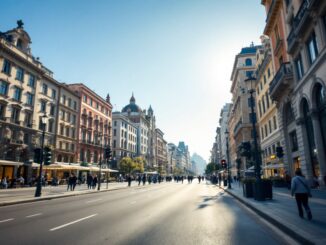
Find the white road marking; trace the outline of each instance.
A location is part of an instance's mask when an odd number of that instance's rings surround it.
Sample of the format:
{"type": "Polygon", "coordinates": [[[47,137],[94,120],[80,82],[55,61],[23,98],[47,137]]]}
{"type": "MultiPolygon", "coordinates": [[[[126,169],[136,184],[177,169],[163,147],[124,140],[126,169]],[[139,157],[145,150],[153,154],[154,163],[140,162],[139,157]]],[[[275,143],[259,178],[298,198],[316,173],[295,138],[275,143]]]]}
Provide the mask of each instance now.
{"type": "Polygon", "coordinates": [[[29,218],[37,216],[42,215],[42,213],[38,213],[31,215],[25,217],[28,218],[29,218]]]}
{"type": "Polygon", "coordinates": [[[91,203],[102,200],[103,199],[95,199],[93,200],[87,201],[84,203],[91,203]]]}
{"type": "Polygon", "coordinates": [[[95,214],[88,216],[74,221],[64,224],[60,226],[55,227],[49,230],[50,231],[54,231],[65,227],[79,222],[93,217],[97,215],[98,214],[95,214]]]}
{"type": "Polygon", "coordinates": [[[0,223],[2,223],[14,220],[13,218],[9,218],[11,219],[1,220],[0,223]]]}

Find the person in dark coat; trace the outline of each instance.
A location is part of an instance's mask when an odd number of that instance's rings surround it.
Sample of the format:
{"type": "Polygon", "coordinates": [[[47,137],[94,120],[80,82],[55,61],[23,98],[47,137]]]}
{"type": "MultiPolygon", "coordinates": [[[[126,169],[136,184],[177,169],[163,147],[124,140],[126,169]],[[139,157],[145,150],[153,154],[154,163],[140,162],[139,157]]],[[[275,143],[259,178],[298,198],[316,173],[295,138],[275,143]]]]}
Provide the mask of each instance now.
{"type": "Polygon", "coordinates": [[[98,179],[96,175],[93,177],[92,185],[93,189],[95,189],[97,185],[98,179]]]}
{"type": "Polygon", "coordinates": [[[142,180],[144,186],[146,183],[146,176],[145,173],[142,177],[142,180]]]}
{"type": "Polygon", "coordinates": [[[91,189],[92,188],[93,178],[91,175],[88,175],[87,178],[87,183],[88,189],[91,189]]]}
{"type": "Polygon", "coordinates": [[[132,186],[131,185],[131,180],[132,182],[131,175],[128,175],[127,178],[128,183],[128,187],[132,186]]]}
{"type": "Polygon", "coordinates": [[[139,187],[142,180],[141,174],[140,176],[139,174],[137,178],[138,184],[139,187]]]}
{"type": "Polygon", "coordinates": [[[73,175],[72,173],[71,182],[71,188],[73,192],[75,188],[77,183],[77,178],[74,173],[73,175]]]}

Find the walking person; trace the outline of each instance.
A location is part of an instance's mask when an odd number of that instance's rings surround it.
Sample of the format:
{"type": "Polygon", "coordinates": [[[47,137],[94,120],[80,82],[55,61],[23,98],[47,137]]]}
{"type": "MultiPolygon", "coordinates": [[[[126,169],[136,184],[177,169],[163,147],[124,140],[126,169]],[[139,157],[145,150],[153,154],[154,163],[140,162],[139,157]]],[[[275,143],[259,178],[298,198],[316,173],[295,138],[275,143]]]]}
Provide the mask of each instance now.
{"type": "Polygon", "coordinates": [[[127,178],[128,183],[128,187],[132,186],[131,185],[131,181],[132,181],[131,175],[128,175],[127,178]]]}
{"type": "Polygon", "coordinates": [[[312,215],[308,202],[309,197],[311,197],[311,191],[307,181],[302,174],[301,169],[299,168],[295,171],[296,177],[292,178],[291,185],[291,192],[292,196],[295,195],[295,197],[298,209],[299,215],[302,219],[304,217],[303,210],[302,206],[303,206],[307,214],[308,219],[310,220],[312,219],[312,215]]]}
{"type": "Polygon", "coordinates": [[[71,175],[67,178],[66,182],[67,180],[67,190],[68,192],[70,188],[70,191],[72,189],[71,186],[72,182],[71,175]]]}
{"type": "Polygon", "coordinates": [[[146,183],[146,175],[144,174],[142,178],[143,185],[147,184],[146,183]]]}
{"type": "Polygon", "coordinates": [[[77,183],[77,178],[73,172],[71,179],[71,185],[72,191],[74,191],[77,183]]]}
{"type": "Polygon", "coordinates": [[[95,189],[96,189],[97,184],[98,180],[97,176],[95,175],[93,178],[92,184],[92,188],[95,189]]]}
{"type": "Polygon", "coordinates": [[[91,175],[88,175],[87,178],[87,183],[88,189],[91,189],[92,188],[93,178],[91,175]]]}
{"type": "Polygon", "coordinates": [[[140,186],[142,179],[140,173],[137,178],[138,184],[138,186],[140,186]]]}

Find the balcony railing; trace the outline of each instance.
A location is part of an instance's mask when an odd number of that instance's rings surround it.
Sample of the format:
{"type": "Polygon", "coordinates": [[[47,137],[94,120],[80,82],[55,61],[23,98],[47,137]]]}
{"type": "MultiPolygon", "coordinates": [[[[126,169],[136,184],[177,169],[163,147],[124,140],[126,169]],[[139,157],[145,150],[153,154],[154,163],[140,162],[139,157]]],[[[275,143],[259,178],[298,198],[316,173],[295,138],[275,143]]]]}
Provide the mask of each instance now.
{"type": "Polygon", "coordinates": [[[293,70],[291,64],[292,63],[286,62],[288,63],[283,63],[275,75],[273,79],[270,84],[269,88],[269,92],[271,96],[275,98],[275,94],[281,91],[278,89],[280,88],[284,89],[283,88],[285,87],[280,85],[286,85],[286,81],[293,78],[293,70]]]}
{"type": "Polygon", "coordinates": [[[309,16],[309,7],[312,1],[310,0],[304,0],[301,5],[295,17],[294,17],[291,30],[287,38],[288,48],[291,54],[291,52],[296,44],[298,44],[298,40],[297,33],[301,33],[299,30],[300,26],[302,26],[303,20],[306,19],[307,16],[309,16]]]}

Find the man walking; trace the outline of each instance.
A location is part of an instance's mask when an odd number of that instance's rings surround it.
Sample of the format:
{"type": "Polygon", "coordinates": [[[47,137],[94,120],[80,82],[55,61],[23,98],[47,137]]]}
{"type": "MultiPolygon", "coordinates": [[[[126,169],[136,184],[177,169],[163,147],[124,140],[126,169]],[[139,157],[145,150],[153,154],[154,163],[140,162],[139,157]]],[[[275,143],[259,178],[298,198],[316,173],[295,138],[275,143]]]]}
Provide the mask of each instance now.
{"type": "Polygon", "coordinates": [[[295,172],[296,176],[292,179],[291,184],[291,191],[292,197],[295,193],[295,197],[298,209],[299,215],[302,219],[304,217],[303,212],[302,206],[303,206],[307,214],[308,219],[310,220],[312,219],[312,215],[308,202],[308,198],[311,197],[311,191],[307,181],[302,174],[301,170],[299,167],[295,172]]]}

